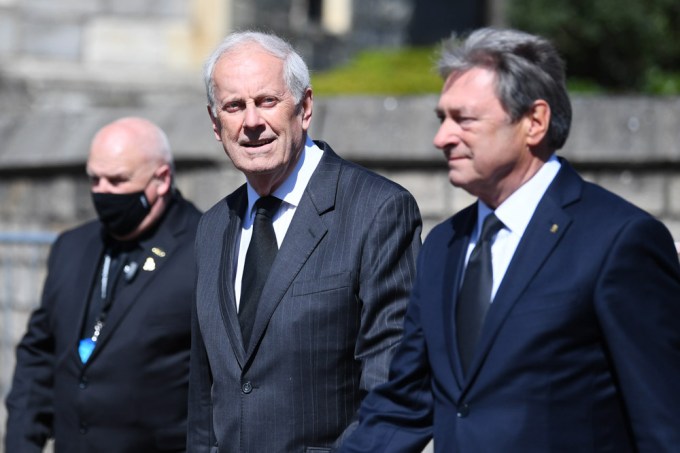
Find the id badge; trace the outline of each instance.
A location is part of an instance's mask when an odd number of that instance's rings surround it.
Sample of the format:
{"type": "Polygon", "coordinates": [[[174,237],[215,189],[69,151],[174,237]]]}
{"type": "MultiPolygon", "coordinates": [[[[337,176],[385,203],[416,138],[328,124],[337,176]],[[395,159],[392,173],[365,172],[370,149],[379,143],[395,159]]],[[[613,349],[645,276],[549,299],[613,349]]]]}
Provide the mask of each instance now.
{"type": "Polygon", "coordinates": [[[80,341],[78,348],[79,355],[83,364],[85,364],[91,355],[95,347],[95,342],[90,338],[85,338],[80,341]]]}

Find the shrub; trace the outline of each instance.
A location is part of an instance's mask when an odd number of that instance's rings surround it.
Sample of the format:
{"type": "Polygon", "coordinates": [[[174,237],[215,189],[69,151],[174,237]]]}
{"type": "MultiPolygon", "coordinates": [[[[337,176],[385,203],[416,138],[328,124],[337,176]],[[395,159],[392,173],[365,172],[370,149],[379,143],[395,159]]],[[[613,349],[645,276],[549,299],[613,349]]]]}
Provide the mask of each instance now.
{"type": "Polygon", "coordinates": [[[658,85],[659,74],[671,71],[677,71],[680,64],[680,1],[674,0],[508,0],[508,17],[510,26],[549,38],[559,49],[567,64],[568,77],[590,80],[609,89],[624,91],[638,91],[658,85]]]}

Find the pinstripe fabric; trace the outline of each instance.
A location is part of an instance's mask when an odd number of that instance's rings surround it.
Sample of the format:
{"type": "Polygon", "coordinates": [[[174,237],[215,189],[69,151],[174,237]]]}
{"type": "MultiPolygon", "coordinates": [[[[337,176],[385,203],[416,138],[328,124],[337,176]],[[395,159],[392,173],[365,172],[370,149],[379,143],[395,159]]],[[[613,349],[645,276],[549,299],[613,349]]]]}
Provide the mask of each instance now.
{"type": "Polygon", "coordinates": [[[338,157],[325,143],[317,143],[325,154],[311,179],[273,265],[260,302],[248,351],[242,347],[233,293],[233,279],[242,216],[246,207],[245,185],[212,208],[201,220],[196,246],[199,273],[197,285],[190,397],[189,452],[211,452],[219,445],[219,452],[283,452],[328,451],[353,421],[364,393],[385,380],[393,351],[401,337],[403,317],[415,271],[415,259],[420,246],[421,219],[414,199],[407,191],[392,182],[338,157]]]}

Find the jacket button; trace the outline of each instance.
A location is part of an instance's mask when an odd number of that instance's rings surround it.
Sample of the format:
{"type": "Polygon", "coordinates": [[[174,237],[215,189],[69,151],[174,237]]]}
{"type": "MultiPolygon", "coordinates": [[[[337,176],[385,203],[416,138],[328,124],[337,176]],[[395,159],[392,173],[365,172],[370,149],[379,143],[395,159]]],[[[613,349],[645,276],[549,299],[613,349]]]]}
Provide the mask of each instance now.
{"type": "Polygon", "coordinates": [[[457,416],[460,418],[464,418],[468,416],[469,412],[469,407],[468,405],[464,403],[465,404],[461,404],[458,408],[457,416]]]}
{"type": "Polygon", "coordinates": [[[86,434],[88,430],[87,424],[85,422],[81,422],[79,428],[80,435],[81,434],[86,434]]]}
{"type": "Polygon", "coordinates": [[[247,381],[242,384],[242,391],[244,394],[248,394],[252,392],[253,388],[251,383],[248,381],[247,381]]]}
{"type": "Polygon", "coordinates": [[[79,388],[82,389],[86,389],[88,385],[87,379],[84,376],[79,382],[79,388]]]}

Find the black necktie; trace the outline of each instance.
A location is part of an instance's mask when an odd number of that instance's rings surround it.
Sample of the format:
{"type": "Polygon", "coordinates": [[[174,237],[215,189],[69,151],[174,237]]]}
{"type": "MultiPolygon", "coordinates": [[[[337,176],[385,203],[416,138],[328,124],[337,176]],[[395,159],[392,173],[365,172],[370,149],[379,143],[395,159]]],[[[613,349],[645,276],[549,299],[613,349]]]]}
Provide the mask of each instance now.
{"type": "Polygon", "coordinates": [[[257,311],[257,306],[265,283],[278,249],[277,241],[272,222],[273,217],[281,204],[281,200],[272,196],[266,196],[258,199],[254,206],[256,213],[253,225],[252,235],[245,259],[239,308],[239,319],[245,348],[247,348],[257,311]]]}
{"type": "Polygon", "coordinates": [[[456,315],[458,346],[464,373],[468,369],[481,332],[486,313],[491,301],[491,293],[493,282],[491,251],[491,241],[495,234],[503,227],[503,223],[492,213],[485,218],[479,239],[472,252],[468,261],[458,299],[456,315]]]}

